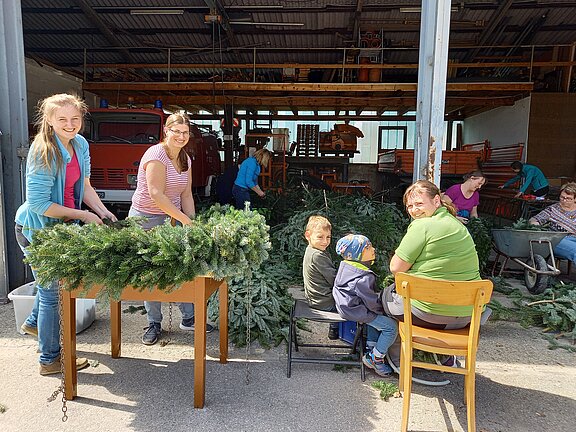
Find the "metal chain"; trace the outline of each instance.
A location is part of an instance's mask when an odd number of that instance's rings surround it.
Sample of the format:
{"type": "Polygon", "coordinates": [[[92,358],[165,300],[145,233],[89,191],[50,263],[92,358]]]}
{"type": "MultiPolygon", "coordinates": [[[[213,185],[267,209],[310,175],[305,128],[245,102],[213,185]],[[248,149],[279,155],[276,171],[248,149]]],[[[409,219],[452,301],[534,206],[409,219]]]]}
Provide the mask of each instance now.
{"type": "Polygon", "coordinates": [[[249,385],[250,379],[250,372],[249,368],[250,362],[249,362],[251,339],[251,314],[252,288],[252,280],[250,280],[247,286],[247,293],[246,297],[247,301],[246,310],[247,310],[246,329],[246,341],[245,362],[246,366],[245,383],[249,385]]]}
{"type": "Polygon", "coordinates": [[[169,344],[171,342],[172,324],[173,310],[173,306],[172,302],[169,302],[169,324],[167,333],[167,337],[165,340],[161,341],[161,346],[165,346],[169,344]]]}
{"type": "MultiPolygon", "coordinates": [[[[63,295],[62,288],[58,282],[58,294],[59,328],[60,357],[61,380],[60,385],[47,400],[50,402],[55,401],[59,393],[62,393],[62,422],[66,422],[68,420],[67,409],[67,399],[65,393],[65,358],[66,354],[64,348],[63,337],[63,295]]],[[[75,302],[75,299],[71,300],[75,302]]]]}

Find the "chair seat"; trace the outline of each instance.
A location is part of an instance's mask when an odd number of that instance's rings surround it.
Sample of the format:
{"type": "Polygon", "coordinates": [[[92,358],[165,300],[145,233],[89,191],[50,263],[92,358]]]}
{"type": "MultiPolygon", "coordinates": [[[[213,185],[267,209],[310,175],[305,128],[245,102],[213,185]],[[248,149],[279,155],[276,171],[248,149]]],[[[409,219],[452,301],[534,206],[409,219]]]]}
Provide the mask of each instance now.
{"type": "Polygon", "coordinates": [[[297,299],[295,302],[295,308],[293,316],[298,318],[302,318],[322,322],[344,322],[348,321],[343,318],[336,312],[328,312],[314,309],[309,306],[305,300],[301,300],[297,299]]]}
{"type": "MultiPolygon", "coordinates": [[[[412,325],[412,330],[413,342],[414,348],[422,349],[417,345],[432,347],[435,347],[440,349],[461,350],[465,352],[467,350],[468,342],[469,329],[467,328],[451,330],[437,330],[420,327],[412,325]]],[[[399,326],[399,332],[404,339],[405,333],[404,326],[399,326]]]]}
{"type": "Polygon", "coordinates": [[[348,321],[335,312],[327,312],[311,308],[308,304],[306,300],[296,298],[290,315],[290,320],[288,340],[287,373],[287,377],[291,378],[292,363],[307,363],[330,364],[349,366],[360,366],[362,382],[365,380],[365,366],[362,360],[366,343],[364,335],[364,324],[357,323],[356,333],[355,338],[351,346],[340,343],[304,343],[298,342],[297,329],[297,321],[300,319],[324,323],[343,323],[348,321]],[[358,360],[353,360],[330,357],[323,358],[303,356],[299,357],[293,355],[293,349],[298,352],[300,347],[317,348],[351,349],[351,354],[358,352],[358,360]]]}

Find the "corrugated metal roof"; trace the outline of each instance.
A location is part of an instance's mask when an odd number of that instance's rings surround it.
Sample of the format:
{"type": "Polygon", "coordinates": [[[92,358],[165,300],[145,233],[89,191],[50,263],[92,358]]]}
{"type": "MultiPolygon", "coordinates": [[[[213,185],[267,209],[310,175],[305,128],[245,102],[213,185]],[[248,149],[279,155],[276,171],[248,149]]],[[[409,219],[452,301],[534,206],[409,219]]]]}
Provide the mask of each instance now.
{"type": "MultiPolygon", "coordinates": [[[[211,67],[172,69],[172,80],[207,80],[220,73],[221,64],[253,64],[255,48],[257,63],[342,64],[345,48],[350,55],[352,47],[366,46],[366,40],[353,33],[354,26],[361,32],[374,31],[383,38],[385,48],[381,57],[375,56],[374,61],[390,64],[417,63],[420,34],[420,13],[402,11],[404,7],[418,8],[423,2],[414,0],[363,0],[361,13],[355,22],[357,0],[219,0],[230,20],[253,24],[232,24],[221,26],[205,23],[205,15],[210,12],[204,0],[86,0],[101,23],[92,22],[73,0],[22,0],[25,54],[77,73],[83,73],[83,64],[118,63],[166,64],[170,48],[170,63],[215,65],[211,67]],[[147,9],[157,12],[163,8],[176,9],[183,13],[135,15],[129,11],[147,9]],[[294,24],[289,26],[269,25],[272,23],[294,24]],[[113,36],[102,31],[103,25],[113,36]]],[[[487,61],[510,52],[525,59],[530,57],[531,49],[489,48],[477,50],[475,59],[468,58],[482,39],[488,44],[501,45],[535,44],[542,45],[570,44],[576,41],[576,0],[539,1],[535,2],[515,1],[502,17],[498,16],[498,3],[492,0],[453,2],[458,10],[451,13],[450,58],[460,61],[487,61]],[[547,16],[533,32],[522,33],[548,11],[547,16]],[[485,34],[494,22],[499,22],[493,34],[485,34]]],[[[383,82],[414,82],[417,70],[405,68],[383,69],[383,82]]],[[[91,79],[116,80],[134,73],[125,69],[91,68],[88,72],[91,79]]],[[[169,74],[166,68],[149,67],[135,71],[164,82],[169,74]]],[[[266,80],[282,79],[280,66],[276,68],[258,69],[257,75],[266,80]]],[[[225,77],[233,79],[239,75],[253,79],[250,68],[227,67],[225,77]]],[[[487,73],[478,69],[470,69],[468,73],[471,78],[487,73]]],[[[347,79],[355,79],[357,72],[350,72],[347,79]]],[[[333,79],[342,79],[337,69],[333,79]]]]}

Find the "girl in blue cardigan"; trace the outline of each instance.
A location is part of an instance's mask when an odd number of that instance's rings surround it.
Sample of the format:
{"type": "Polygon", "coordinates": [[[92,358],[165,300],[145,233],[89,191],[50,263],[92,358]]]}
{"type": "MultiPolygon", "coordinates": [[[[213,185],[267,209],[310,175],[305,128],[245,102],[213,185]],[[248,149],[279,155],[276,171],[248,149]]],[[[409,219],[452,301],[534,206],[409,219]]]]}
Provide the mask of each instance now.
{"type": "MultiPolygon", "coordinates": [[[[90,183],[90,159],[88,142],[79,133],[82,128],[83,117],[87,111],[86,105],[77,97],[67,94],[56,94],[45,99],[40,103],[37,125],[38,131],[31,145],[27,159],[26,178],[27,199],[17,211],[15,219],[16,238],[25,255],[35,231],[51,223],[74,220],[90,223],[103,224],[102,219],[107,218],[116,221],[116,217],[105,207],[90,183]],[[81,203],[84,203],[94,211],[80,210],[81,203]]],[[[59,318],[58,309],[58,282],[54,281],[50,286],[45,287],[38,284],[33,310],[22,326],[24,332],[38,337],[40,356],[40,375],[48,375],[60,372],[59,318]]],[[[88,367],[87,359],[77,359],[77,369],[88,367]]]]}

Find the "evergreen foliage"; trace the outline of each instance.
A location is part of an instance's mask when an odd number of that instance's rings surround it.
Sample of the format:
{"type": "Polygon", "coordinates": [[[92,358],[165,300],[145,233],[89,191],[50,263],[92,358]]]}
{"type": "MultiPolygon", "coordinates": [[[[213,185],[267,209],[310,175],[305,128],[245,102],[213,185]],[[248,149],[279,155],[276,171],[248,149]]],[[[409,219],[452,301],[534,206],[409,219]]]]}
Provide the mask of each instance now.
{"type": "MultiPolygon", "coordinates": [[[[246,345],[246,322],[249,315],[251,340],[258,340],[261,345],[266,347],[277,344],[286,339],[288,334],[289,315],[293,300],[287,289],[291,285],[302,285],[302,262],[307,243],[304,237],[304,231],[309,216],[315,214],[325,215],[333,225],[332,237],[333,241],[329,250],[337,267],[338,263],[334,248],[337,238],[350,232],[366,234],[374,244],[378,257],[373,269],[377,272],[387,273],[389,256],[400,241],[408,221],[394,205],[375,202],[366,197],[334,194],[321,191],[309,191],[305,189],[295,193],[289,192],[284,195],[267,194],[266,203],[269,207],[269,216],[276,224],[271,230],[272,247],[269,260],[259,268],[253,271],[251,277],[239,277],[229,278],[229,339],[238,346],[246,345]]],[[[209,318],[215,321],[218,314],[217,300],[211,299],[209,306],[209,318]]]]}
{"type": "Polygon", "coordinates": [[[509,227],[504,227],[507,229],[521,230],[542,231],[551,231],[549,223],[538,225],[534,225],[524,218],[520,218],[514,223],[509,227]]]}
{"type": "Polygon", "coordinates": [[[480,270],[483,274],[492,250],[492,240],[491,231],[492,225],[489,220],[481,218],[471,218],[466,225],[467,228],[473,238],[478,256],[480,270]]]}
{"type": "MultiPolygon", "coordinates": [[[[531,295],[525,296],[518,290],[511,290],[506,294],[513,299],[514,308],[505,307],[495,299],[492,299],[489,306],[493,311],[492,319],[512,321],[518,321],[523,327],[536,326],[543,327],[550,331],[557,332],[574,342],[576,338],[576,285],[571,284],[557,283],[539,295],[531,295]]],[[[565,347],[555,343],[551,348],[565,347]]]]}
{"type": "Polygon", "coordinates": [[[328,218],[332,225],[332,242],[328,250],[337,266],[340,259],[335,252],[335,245],[338,239],[349,233],[362,234],[368,236],[376,250],[376,260],[371,269],[383,278],[389,271],[389,260],[394,250],[398,246],[408,224],[408,219],[398,209],[394,204],[380,203],[363,196],[353,195],[344,195],[312,190],[301,194],[298,202],[285,207],[300,210],[291,212],[287,220],[272,227],[271,232],[274,254],[278,254],[283,261],[287,262],[289,266],[298,277],[294,282],[302,285],[301,272],[302,261],[307,244],[304,233],[308,218],[312,215],[322,215],[328,218]]]}
{"type": "MultiPolygon", "coordinates": [[[[288,338],[288,330],[289,316],[293,301],[287,290],[290,278],[285,263],[275,261],[274,257],[257,270],[253,271],[250,277],[237,276],[228,279],[229,310],[229,339],[235,344],[241,347],[246,345],[247,337],[247,323],[250,322],[250,341],[257,340],[263,348],[276,345],[288,338]]],[[[208,315],[215,323],[218,316],[218,303],[214,297],[209,302],[208,315]]]]}
{"type": "Polygon", "coordinates": [[[248,274],[267,259],[270,246],[268,228],[263,217],[255,212],[238,210],[228,207],[214,206],[190,225],[173,227],[168,223],[146,231],[140,227],[137,218],[125,220],[121,229],[114,225],[93,225],[59,224],[39,230],[35,234],[26,261],[37,270],[38,282],[46,286],[54,279],[61,280],[65,289],[74,289],[82,284],[86,290],[96,284],[103,285],[102,294],[116,300],[120,298],[122,290],[129,285],[141,290],[148,289],[172,290],[184,282],[193,279],[197,276],[210,273],[217,279],[248,274]]]}

